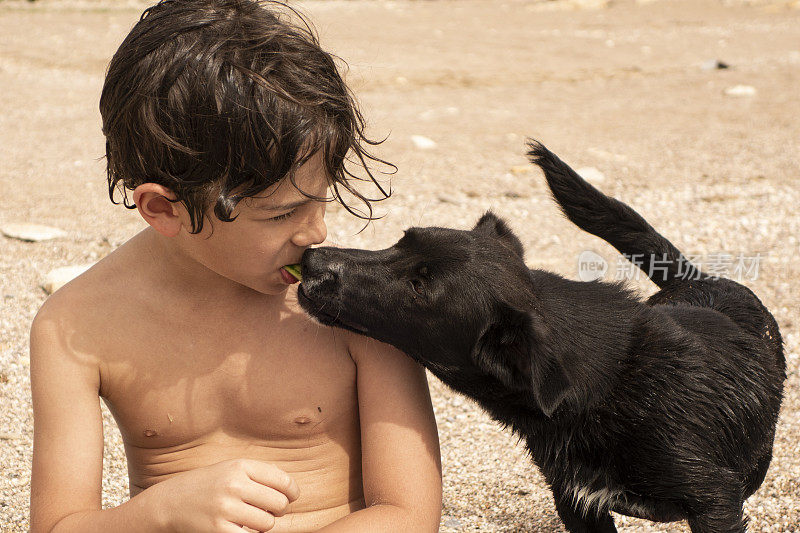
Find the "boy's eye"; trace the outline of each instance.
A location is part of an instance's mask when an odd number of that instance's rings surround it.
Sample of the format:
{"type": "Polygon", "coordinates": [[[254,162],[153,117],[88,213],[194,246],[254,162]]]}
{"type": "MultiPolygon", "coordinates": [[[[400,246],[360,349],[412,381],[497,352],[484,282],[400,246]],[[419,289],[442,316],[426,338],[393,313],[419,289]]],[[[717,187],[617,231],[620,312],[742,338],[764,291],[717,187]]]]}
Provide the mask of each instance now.
{"type": "Polygon", "coordinates": [[[293,215],[295,213],[296,209],[292,209],[292,210],[280,215],[267,219],[267,221],[281,221],[286,219],[293,215]]]}

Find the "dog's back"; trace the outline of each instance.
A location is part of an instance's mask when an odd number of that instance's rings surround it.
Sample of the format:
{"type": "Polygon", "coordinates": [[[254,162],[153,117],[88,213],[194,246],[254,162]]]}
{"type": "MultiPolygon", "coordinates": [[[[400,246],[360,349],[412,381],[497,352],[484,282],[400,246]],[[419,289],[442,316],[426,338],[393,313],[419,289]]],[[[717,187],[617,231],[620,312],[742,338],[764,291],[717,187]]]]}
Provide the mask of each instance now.
{"type": "MultiPolygon", "coordinates": [[[[667,419],[675,412],[687,435],[708,435],[713,445],[708,447],[700,440],[698,450],[691,450],[696,438],[680,439],[669,461],[686,461],[682,479],[692,481],[700,491],[697,502],[714,493],[719,510],[706,508],[689,520],[693,531],[712,531],[724,524],[733,531],[744,531],[744,524],[737,503],[752,494],[762,483],[770,463],[776,422],[781,402],[786,367],[781,336],[774,317],[750,289],[732,280],[708,275],[689,262],[685,256],[629,206],[600,192],[538,142],[530,142],[529,158],[543,170],[552,194],[566,216],[580,228],[607,241],[636,265],[661,289],[646,301],[653,311],[638,328],[639,346],[645,346],[654,338],[663,342],[649,353],[655,357],[641,364],[649,369],[649,379],[642,384],[632,380],[626,394],[640,386],[649,387],[671,372],[683,377],[669,405],[660,410],[667,419]],[[685,356],[673,359],[666,354],[671,349],[662,343],[669,338],[685,356]],[[715,467],[693,469],[703,463],[702,456],[715,456],[715,467]],[[726,495],[713,487],[740,487],[726,495]],[[674,361],[687,367],[680,369],[669,367],[674,361]],[[729,500],[729,510],[724,511],[724,500],[729,500]],[[717,479],[704,479],[703,472],[717,479]]],[[[653,405],[639,412],[639,405],[621,402],[615,405],[629,405],[633,411],[626,415],[630,420],[653,413],[653,405]]],[[[629,501],[627,507],[618,505],[616,510],[636,515],[639,507],[636,501],[629,501]]],[[[668,463],[657,468],[666,484],[671,483],[668,473],[674,469],[668,463]]],[[[649,513],[655,518],[661,511],[651,506],[649,513]]],[[[647,398],[647,390],[642,390],[636,397],[647,398]]],[[[670,518],[668,509],[662,518],[670,518]]]]}
{"type": "MultiPolygon", "coordinates": [[[[755,414],[775,418],[780,407],[786,365],[782,341],[778,326],[773,316],[750,289],[729,279],[711,276],[698,269],[680,251],[626,204],[605,195],[587,182],[544,146],[536,142],[530,142],[530,159],[543,170],[553,196],[565,215],[580,228],[607,241],[643,271],[661,290],[651,296],[647,303],[655,309],[659,308],[703,347],[704,352],[718,355],[721,368],[732,365],[730,388],[738,388],[737,380],[751,380],[754,376],[766,373],[772,377],[759,383],[748,383],[746,389],[759,391],[770,406],[769,411],[755,414]]],[[[769,465],[774,434],[774,419],[765,425],[772,428],[769,435],[751,435],[761,444],[752,456],[740,458],[736,470],[745,473],[745,498],[753,493],[763,481],[769,465]]],[[[730,435],[734,439],[746,439],[745,435],[730,435]]]]}
{"type": "Polygon", "coordinates": [[[712,309],[723,314],[743,330],[764,342],[773,356],[773,364],[785,373],[785,360],[782,341],[778,326],[773,316],[750,289],[729,279],[710,276],[696,267],[671,243],[659,233],[629,206],[602,193],[582,178],[558,157],[538,142],[533,141],[529,144],[531,161],[543,170],[553,197],[567,217],[580,228],[607,241],[645,273],[661,289],[648,300],[649,305],[689,306],[712,309]]]}

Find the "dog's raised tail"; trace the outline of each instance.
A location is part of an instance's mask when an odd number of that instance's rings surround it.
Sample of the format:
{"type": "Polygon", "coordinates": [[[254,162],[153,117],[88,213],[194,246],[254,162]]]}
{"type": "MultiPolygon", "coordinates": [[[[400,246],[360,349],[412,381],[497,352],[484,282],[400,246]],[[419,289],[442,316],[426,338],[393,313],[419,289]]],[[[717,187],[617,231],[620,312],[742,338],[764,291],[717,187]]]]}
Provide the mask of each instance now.
{"type": "Polygon", "coordinates": [[[604,194],[587,182],[570,167],[538,141],[530,140],[528,155],[532,163],[540,167],[543,171],[553,196],[563,212],[572,222],[582,229],[607,241],[639,268],[660,287],[675,278],[695,279],[702,273],[687,260],[675,246],[662,236],[629,206],[604,194]]]}

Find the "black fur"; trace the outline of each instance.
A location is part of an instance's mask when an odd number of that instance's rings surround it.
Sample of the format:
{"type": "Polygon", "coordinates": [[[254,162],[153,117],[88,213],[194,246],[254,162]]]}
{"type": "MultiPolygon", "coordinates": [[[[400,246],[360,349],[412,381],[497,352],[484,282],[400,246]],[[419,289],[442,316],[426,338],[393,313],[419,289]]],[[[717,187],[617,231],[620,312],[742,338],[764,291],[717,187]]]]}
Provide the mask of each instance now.
{"type": "Polygon", "coordinates": [[[658,521],[688,520],[693,532],[744,532],[743,501],[761,485],[770,462],[785,373],[781,336],[774,318],[749,289],[728,279],[715,279],[700,272],[630,207],[599,192],[543,146],[532,141],[529,156],[542,169],[556,201],[574,224],[606,240],[625,254],[642,254],[637,263],[662,289],[644,302],[621,283],[579,282],[524,266],[522,244],[503,221],[489,212],[469,231],[441,228],[411,228],[395,246],[379,251],[321,248],[306,251],[302,261],[303,278],[298,295],[305,310],[324,323],[356,331],[399,347],[455,390],[476,400],[490,415],[522,437],[553,492],[558,513],[570,532],[614,532],[611,511],[658,521]],[[656,272],[652,257],[670,264],[656,272]]]}

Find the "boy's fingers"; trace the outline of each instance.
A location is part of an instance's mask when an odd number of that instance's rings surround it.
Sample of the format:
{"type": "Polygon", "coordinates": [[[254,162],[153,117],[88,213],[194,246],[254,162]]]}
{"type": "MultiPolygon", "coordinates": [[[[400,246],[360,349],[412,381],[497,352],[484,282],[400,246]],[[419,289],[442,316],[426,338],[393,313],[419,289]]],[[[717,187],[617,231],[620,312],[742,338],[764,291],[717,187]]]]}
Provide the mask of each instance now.
{"type": "Polygon", "coordinates": [[[263,532],[271,530],[275,524],[275,517],[270,513],[256,507],[243,502],[239,503],[234,510],[235,514],[232,520],[238,527],[239,533],[241,533],[243,526],[256,531],[263,532]]]}
{"type": "Polygon", "coordinates": [[[296,500],[299,494],[299,490],[293,478],[284,471],[269,463],[258,461],[249,461],[247,464],[247,475],[254,481],[263,485],[274,488],[282,493],[288,498],[289,502],[296,500]]]}
{"type": "Polygon", "coordinates": [[[245,502],[251,505],[268,512],[275,516],[283,516],[287,511],[290,501],[284,493],[256,482],[251,482],[245,489],[241,495],[241,499],[245,502]]]}
{"type": "Polygon", "coordinates": [[[257,531],[250,528],[246,528],[243,526],[232,522],[228,522],[220,527],[215,531],[218,533],[240,533],[248,531],[257,531]]]}

